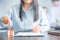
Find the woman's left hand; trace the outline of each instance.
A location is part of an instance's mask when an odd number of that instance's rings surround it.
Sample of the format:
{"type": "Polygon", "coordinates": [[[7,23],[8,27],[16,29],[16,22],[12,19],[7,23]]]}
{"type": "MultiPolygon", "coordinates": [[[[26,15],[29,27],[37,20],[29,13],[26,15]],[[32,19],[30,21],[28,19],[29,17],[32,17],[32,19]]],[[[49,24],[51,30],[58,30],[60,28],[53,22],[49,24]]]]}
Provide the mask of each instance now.
{"type": "Polygon", "coordinates": [[[36,26],[34,27],[33,27],[32,31],[37,33],[41,32],[41,27],[40,26],[36,26]]]}

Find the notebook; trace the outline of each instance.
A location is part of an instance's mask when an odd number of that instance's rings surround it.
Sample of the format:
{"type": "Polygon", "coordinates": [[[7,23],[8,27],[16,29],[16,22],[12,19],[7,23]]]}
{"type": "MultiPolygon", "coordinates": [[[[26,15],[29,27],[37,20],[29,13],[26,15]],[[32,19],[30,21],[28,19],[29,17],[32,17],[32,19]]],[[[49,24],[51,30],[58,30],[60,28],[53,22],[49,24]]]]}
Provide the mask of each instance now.
{"type": "Polygon", "coordinates": [[[18,37],[43,37],[45,35],[43,33],[39,33],[29,32],[19,32],[13,36],[18,37]]]}

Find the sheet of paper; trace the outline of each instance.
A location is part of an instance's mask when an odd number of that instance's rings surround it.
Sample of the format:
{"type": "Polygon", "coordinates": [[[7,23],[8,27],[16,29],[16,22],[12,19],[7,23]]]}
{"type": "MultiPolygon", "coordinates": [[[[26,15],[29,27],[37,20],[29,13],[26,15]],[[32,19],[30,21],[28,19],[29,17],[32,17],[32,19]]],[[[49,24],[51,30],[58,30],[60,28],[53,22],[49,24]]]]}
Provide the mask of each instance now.
{"type": "Polygon", "coordinates": [[[36,33],[30,32],[19,32],[14,36],[43,36],[45,34],[40,33],[36,33]]]}

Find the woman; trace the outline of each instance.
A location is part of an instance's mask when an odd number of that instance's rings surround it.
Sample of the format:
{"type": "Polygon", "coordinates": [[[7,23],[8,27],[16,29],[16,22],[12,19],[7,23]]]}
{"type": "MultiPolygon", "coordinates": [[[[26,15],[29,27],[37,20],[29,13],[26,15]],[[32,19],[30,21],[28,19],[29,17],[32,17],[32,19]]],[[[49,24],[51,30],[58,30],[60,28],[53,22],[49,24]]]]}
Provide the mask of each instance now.
{"type": "Polygon", "coordinates": [[[42,9],[40,6],[38,6],[38,3],[37,0],[21,0],[21,4],[19,6],[16,6],[11,9],[10,9],[10,11],[9,11],[9,16],[5,16],[2,19],[4,19],[2,21],[4,23],[4,21],[6,21],[5,19],[7,18],[8,21],[7,21],[7,24],[11,24],[11,21],[12,21],[13,24],[13,27],[14,27],[15,31],[33,31],[33,32],[44,32],[47,31],[49,29],[49,24],[46,15],[44,13],[42,9]],[[11,18],[9,19],[9,18],[11,18]],[[11,19],[11,21],[10,20],[11,19]]]}

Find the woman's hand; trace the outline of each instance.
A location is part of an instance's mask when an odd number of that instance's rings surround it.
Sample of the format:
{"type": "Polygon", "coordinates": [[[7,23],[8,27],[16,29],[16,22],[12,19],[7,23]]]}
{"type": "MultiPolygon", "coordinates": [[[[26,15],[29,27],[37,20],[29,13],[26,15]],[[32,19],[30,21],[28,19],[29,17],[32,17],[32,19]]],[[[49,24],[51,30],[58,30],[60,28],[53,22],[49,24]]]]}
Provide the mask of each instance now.
{"type": "Polygon", "coordinates": [[[39,26],[35,26],[32,31],[37,33],[41,32],[41,27],[39,26]]]}
{"type": "Polygon", "coordinates": [[[2,22],[5,24],[10,24],[11,22],[10,18],[8,16],[4,16],[3,18],[2,16],[2,22]]]}

